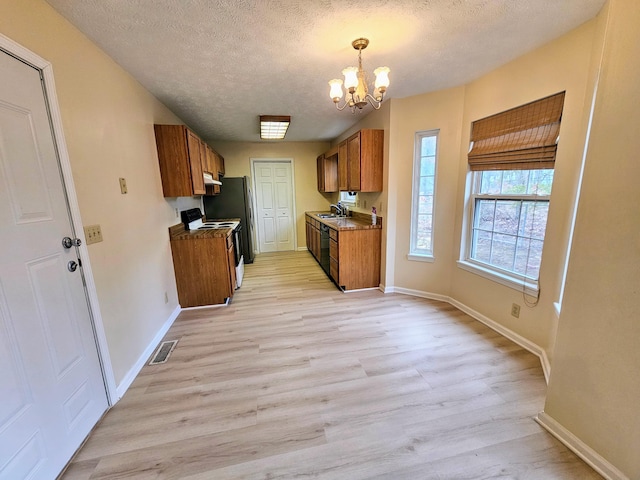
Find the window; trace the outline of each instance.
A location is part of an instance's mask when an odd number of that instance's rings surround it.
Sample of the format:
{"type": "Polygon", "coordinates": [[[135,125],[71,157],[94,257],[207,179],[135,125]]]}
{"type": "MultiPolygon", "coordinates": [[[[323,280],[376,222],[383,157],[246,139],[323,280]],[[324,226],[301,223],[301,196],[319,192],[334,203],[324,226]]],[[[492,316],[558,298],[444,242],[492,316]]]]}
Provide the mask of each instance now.
{"type": "Polygon", "coordinates": [[[433,261],[433,228],[437,148],[438,130],[418,132],[415,137],[412,200],[411,232],[409,260],[433,261]]]}
{"type": "Polygon", "coordinates": [[[467,259],[497,272],[523,279],[527,282],[536,282],[539,272],[554,171],[550,169],[532,170],[480,171],[474,172],[471,197],[472,219],[471,238],[467,259]]]}
{"type": "Polygon", "coordinates": [[[355,206],[356,202],[356,197],[357,193],[355,192],[340,192],[340,196],[339,200],[343,203],[355,206]]]}
{"type": "Polygon", "coordinates": [[[533,295],[539,292],[538,282],[553,179],[555,160],[565,94],[561,92],[522,106],[473,122],[471,130],[471,146],[468,156],[471,183],[467,224],[467,236],[460,267],[533,295]]]}

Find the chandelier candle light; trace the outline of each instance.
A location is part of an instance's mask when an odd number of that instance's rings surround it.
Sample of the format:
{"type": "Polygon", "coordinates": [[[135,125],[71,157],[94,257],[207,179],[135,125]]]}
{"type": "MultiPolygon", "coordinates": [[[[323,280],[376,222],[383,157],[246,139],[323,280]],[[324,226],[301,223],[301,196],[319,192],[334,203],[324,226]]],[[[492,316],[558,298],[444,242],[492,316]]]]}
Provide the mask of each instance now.
{"type": "Polygon", "coordinates": [[[334,79],[329,81],[330,89],[330,95],[338,110],[342,110],[348,106],[352,109],[352,113],[356,113],[356,109],[361,110],[368,103],[376,109],[379,109],[383,100],[386,90],[389,85],[389,79],[388,75],[391,70],[387,67],[380,67],[374,70],[375,78],[373,95],[369,94],[368,90],[366,74],[362,67],[361,51],[369,45],[369,40],[365,38],[358,38],[352,42],[352,47],[358,51],[358,67],[347,67],[341,72],[344,76],[344,82],[340,79],[334,79]],[[339,103],[343,95],[342,85],[343,83],[347,94],[344,105],[340,106],[339,103]]]}

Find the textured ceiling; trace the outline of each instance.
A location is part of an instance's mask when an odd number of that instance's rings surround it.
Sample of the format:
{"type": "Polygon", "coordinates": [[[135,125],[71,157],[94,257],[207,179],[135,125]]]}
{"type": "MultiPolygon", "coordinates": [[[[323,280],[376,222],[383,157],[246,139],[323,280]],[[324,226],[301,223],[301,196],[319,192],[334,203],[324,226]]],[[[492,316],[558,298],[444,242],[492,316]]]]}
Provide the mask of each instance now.
{"type": "Polygon", "coordinates": [[[46,0],[60,13],[84,33],[206,140],[259,141],[258,116],[262,114],[291,115],[292,121],[286,141],[332,140],[362,117],[370,108],[357,115],[337,111],[328,96],[328,79],[340,78],[343,67],[357,64],[357,53],[351,46],[351,41],[362,36],[370,39],[369,47],[363,51],[363,66],[371,75],[374,68],[384,65],[391,68],[388,98],[399,98],[463,84],[569,31],[595,16],[606,0],[312,0],[46,0]]]}

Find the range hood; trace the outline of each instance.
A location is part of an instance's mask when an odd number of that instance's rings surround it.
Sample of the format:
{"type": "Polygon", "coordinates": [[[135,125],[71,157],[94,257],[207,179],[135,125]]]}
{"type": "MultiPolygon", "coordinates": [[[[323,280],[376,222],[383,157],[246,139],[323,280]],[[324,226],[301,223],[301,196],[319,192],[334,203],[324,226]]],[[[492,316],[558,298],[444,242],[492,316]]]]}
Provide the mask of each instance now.
{"type": "Polygon", "coordinates": [[[222,185],[222,182],[219,181],[214,179],[212,175],[209,173],[205,172],[203,173],[204,181],[205,185],[222,185]]]}

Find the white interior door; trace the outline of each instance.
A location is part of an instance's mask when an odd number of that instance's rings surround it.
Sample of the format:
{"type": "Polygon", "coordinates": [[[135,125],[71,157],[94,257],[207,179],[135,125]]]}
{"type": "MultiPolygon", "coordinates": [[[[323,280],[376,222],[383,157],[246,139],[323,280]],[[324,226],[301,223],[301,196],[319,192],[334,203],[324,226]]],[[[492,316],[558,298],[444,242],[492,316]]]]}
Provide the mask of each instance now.
{"type": "Polygon", "coordinates": [[[44,93],[40,71],[0,51],[0,388],[0,480],[55,478],[108,407],[107,397],[80,268],[72,273],[67,266],[70,261],[78,262],[77,248],[63,248],[62,237],[74,237],[44,93]]]}
{"type": "Polygon", "coordinates": [[[256,188],[258,235],[259,248],[261,252],[270,252],[294,250],[295,246],[295,233],[293,207],[292,165],[290,161],[271,162],[267,161],[255,161],[254,166],[254,175],[256,188]]]}

